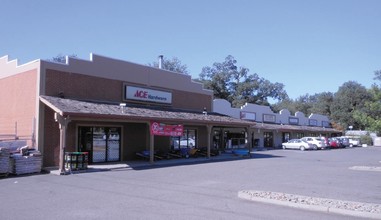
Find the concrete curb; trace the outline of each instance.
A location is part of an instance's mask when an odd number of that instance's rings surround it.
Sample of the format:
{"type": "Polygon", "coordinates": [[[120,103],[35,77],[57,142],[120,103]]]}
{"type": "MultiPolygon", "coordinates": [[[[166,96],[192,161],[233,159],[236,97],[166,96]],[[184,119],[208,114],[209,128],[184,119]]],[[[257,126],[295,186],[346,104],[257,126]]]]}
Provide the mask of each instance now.
{"type": "Polygon", "coordinates": [[[311,211],[315,211],[328,213],[332,213],[350,216],[356,217],[360,217],[372,219],[381,219],[381,215],[380,213],[376,213],[357,211],[353,210],[343,209],[318,205],[313,205],[303,204],[285,201],[275,200],[277,199],[271,199],[254,196],[249,191],[245,190],[247,191],[239,191],[238,193],[238,197],[242,199],[258,202],[283,206],[294,208],[310,210],[311,211]]]}

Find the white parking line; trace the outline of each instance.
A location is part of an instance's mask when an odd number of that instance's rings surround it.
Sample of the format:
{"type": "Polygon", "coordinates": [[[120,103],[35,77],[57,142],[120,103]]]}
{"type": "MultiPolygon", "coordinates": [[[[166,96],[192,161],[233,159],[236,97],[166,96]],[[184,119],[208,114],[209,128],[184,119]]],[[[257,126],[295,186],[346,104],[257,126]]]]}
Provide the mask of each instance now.
{"type": "Polygon", "coordinates": [[[367,171],[374,171],[381,172],[381,167],[374,166],[370,167],[372,166],[353,166],[348,168],[352,170],[367,171]]]}

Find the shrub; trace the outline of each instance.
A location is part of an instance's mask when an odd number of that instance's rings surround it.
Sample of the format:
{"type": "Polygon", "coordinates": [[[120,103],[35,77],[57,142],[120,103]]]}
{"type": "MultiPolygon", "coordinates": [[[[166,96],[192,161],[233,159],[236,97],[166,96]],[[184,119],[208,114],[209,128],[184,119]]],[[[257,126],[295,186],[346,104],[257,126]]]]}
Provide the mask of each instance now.
{"type": "Polygon", "coordinates": [[[371,137],[367,135],[364,135],[360,137],[361,143],[362,144],[367,144],[369,146],[373,145],[372,144],[372,139],[371,137]]]}

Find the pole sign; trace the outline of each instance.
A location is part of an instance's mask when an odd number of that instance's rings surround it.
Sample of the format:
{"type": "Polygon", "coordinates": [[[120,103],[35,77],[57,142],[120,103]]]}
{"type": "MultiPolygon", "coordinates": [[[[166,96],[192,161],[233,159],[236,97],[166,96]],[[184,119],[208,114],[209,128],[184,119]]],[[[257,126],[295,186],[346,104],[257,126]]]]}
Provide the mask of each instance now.
{"type": "Polygon", "coordinates": [[[157,122],[155,121],[151,121],[150,124],[150,129],[151,135],[166,136],[182,136],[183,134],[183,125],[169,125],[162,123],[157,122]]]}
{"type": "Polygon", "coordinates": [[[129,86],[125,85],[125,98],[128,99],[141,101],[148,102],[155,102],[160,103],[171,104],[172,102],[172,93],[163,91],[155,90],[139,87],[129,86]]]}

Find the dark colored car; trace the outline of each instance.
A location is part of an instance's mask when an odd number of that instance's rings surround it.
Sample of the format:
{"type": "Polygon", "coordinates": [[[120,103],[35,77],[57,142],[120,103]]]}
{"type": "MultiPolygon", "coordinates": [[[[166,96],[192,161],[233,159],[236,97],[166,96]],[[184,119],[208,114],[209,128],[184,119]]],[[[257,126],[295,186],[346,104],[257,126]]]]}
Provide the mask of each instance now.
{"type": "Polygon", "coordinates": [[[328,138],[329,146],[332,148],[339,148],[341,147],[341,143],[340,142],[337,138],[333,137],[332,138],[328,138]]]}
{"type": "Polygon", "coordinates": [[[337,139],[340,143],[340,146],[343,148],[348,147],[350,146],[349,139],[350,138],[342,137],[337,137],[337,139]]]}

